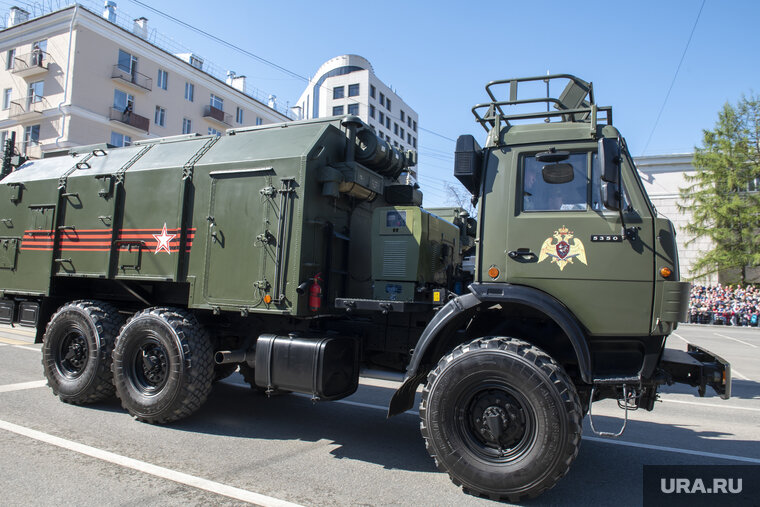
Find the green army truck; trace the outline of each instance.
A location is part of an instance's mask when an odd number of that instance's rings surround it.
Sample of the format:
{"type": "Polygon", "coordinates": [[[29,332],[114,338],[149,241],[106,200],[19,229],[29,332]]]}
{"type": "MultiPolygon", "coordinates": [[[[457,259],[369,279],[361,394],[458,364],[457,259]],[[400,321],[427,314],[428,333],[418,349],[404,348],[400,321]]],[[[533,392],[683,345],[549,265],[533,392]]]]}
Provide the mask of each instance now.
{"type": "Polygon", "coordinates": [[[0,180],[0,322],[35,327],[50,388],[63,402],[85,404],[117,395],[131,416],[149,423],[168,423],[191,415],[204,404],[213,383],[239,369],[248,384],[264,393],[301,392],[317,400],[338,400],[356,391],[360,375],[401,380],[389,406],[389,417],[411,409],[421,385],[421,433],[438,466],[467,491],[497,499],[519,500],[540,494],[564,476],[579,451],[583,420],[593,401],[615,398],[623,409],[653,409],[659,385],[686,382],[704,395],[708,385],[724,398],[730,397],[730,366],[722,359],[693,345],[685,352],[665,348],[666,338],[686,316],[689,284],[680,281],[674,225],[654,211],[621,135],[612,125],[612,109],[595,104],[592,85],[569,74],[493,81],[486,86],[488,101],[472,109],[488,136],[483,148],[468,134],[457,140],[454,173],[477,201],[477,222],[459,210],[424,211],[420,190],[400,182],[415,158],[392,147],[356,117],[346,116],[229,130],[222,137],[189,135],[142,141],[126,148],[86,147],[21,165],[0,180]],[[560,97],[524,97],[522,89],[560,83],[560,97]]]}

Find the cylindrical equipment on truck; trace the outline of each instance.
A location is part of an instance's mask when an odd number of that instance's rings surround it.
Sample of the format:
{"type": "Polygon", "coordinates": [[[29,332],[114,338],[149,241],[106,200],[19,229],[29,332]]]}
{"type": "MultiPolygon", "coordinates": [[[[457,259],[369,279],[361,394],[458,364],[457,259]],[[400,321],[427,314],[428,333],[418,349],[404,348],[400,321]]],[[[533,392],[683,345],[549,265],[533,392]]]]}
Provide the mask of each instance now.
{"type": "Polygon", "coordinates": [[[404,163],[405,159],[402,153],[380,138],[367,127],[358,131],[356,134],[357,143],[355,155],[357,161],[368,168],[386,177],[393,179],[397,178],[404,169],[405,165],[404,163]]]}

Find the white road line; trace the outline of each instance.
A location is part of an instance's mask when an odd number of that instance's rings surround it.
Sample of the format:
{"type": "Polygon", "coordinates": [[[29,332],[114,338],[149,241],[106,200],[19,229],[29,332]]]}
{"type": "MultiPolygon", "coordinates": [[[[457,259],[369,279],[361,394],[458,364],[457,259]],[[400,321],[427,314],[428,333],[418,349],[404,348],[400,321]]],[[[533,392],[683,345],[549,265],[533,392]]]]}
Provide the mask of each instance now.
{"type": "Polygon", "coordinates": [[[0,393],[11,392],[15,391],[31,389],[43,387],[47,385],[47,380],[37,380],[39,381],[34,381],[19,383],[4,385],[0,385],[0,393]]]}
{"type": "Polygon", "coordinates": [[[734,338],[718,333],[712,333],[718,336],[727,339],[735,341],[751,347],[754,348],[759,348],[755,345],[747,342],[734,338]]]}
{"type": "Polygon", "coordinates": [[[676,333],[670,333],[674,336],[678,338],[688,344],[690,343],[689,341],[684,338],[680,335],[676,333]]]}
{"type": "Polygon", "coordinates": [[[19,345],[11,345],[12,347],[20,349],[33,351],[37,352],[41,352],[41,349],[39,348],[25,346],[19,345]]]}
{"type": "MultiPolygon", "coordinates": [[[[717,458],[736,461],[760,464],[760,459],[738,456],[698,451],[694,450],[652,445],[646,444],[586,436],[583,436],[583,440],[607,443],[617,445],[642,448],[646,449],[700,456],[717,458]]],[[[387,411],[386,407],[343,400],[339,400],[334,403],[341,403],[373,409],[387,411]]],[[[418,411],[411,410],[404,413],[418,415],[418,411]]],[[[726,407],[729,408],[741,408],[739,407],[726,407]]],[[[748,409],[752,411],[758,409],[748,409]]],[[[685,404],[690,402],[681,402],[685,404]]],[[[672,402],[675,400],[667,400],[672,402]]]]}
{"type": "Polygon", "coordinates": [[[760,464],[760,459],[747,457],[723,454],[706,452],[677,448],[624,441],[595,437],[583,436],[582,440],[590,441],[622,446],[669,452],[706,457],[722,459],[749,463],[760,464]]]}
{"type": "Polygon", "coordinates": [[[672,403],[692,405],[696,406],[705,407],[710,407],[726,409],[745,410],[749,411],[760,412],[760,408],[742,407],[732,405],[724,404],[718,404],[704,403],[684,401],[681,400],[665,399],[664,398],[660,400],[667,403],[672,403]]]}
{"type": "Polygon", "coordinates": [[[742,380],[748,380],[746,381],[752,380],[747,377],[739,372],[732,366],[731,369],[731,373],[732,377],[734,376],[738,377],[742,380]]]}
{"type": "Polygon", "coordinates": [[[0,420],[0,428],[7,431],[94,458],[161,478],[241,501],[265,507],[300,507],[299,505],[275,498],[187,474],[134,459],[58,437],[8,422],[0,420]]]}

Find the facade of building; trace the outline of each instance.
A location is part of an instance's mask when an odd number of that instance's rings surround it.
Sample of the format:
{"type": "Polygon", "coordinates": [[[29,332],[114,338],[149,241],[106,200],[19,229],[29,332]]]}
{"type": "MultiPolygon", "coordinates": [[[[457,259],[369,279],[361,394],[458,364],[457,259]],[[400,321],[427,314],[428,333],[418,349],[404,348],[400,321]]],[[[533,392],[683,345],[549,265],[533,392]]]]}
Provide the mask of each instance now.
{"type": "Polygon", "coordinates": [[[418,133],[418,114],[389,87],[377,78],[369,61],[359,55],[342,55],[329,60],[320,67],[305,89],[294,108],[300,120],[305,119],[353,114],[359,117],[372,128],[375,133],[401,151],[417,151],[418,133]]]}
{"type": "Polygon", "coordinates": [[[288,121],[285,109],[278,111],[245,93],[245,79],[229,72],[227,83],[203,71],[203,61],[192,54],[171,54],[147,40],[147,18],[136,19],[131,30],[115,24],[116,3],[108,1],[103,15],[96,14],[78,4],[32,19],[22,9],[12,8],[8,27],[0,33],[0,89],[3,95],[0,113],[0,141],[4,141],[15,130],[18,152],[35,159],[44,152],[79,145],[107,143],[122,147],[136,140],[187,133],[216,134],[233,127],[288,121]]]}
{"type": "Polygon", "coordinates": [[[676,228],[676,236],[682,278],[693,279],[702,283],[713,284],[718,283],[719,279],[717,274],[696,278],[691,268],[702,253],[711,248],[711,241],[706,238],[701,238],[691,241],[694,237],[686,231],[685,226],[691,221],[691,214],[687,211],[680,211],[677,206],[680,201],[680,189],[688,187],[690,183],[686,179],[686,175],[695,174],[695,169],[692,165],[693,154],[668,154],[670,155],[647,156],[638,157],[634,160],[649,197],[658,212],[671,220],[676,228]]]}

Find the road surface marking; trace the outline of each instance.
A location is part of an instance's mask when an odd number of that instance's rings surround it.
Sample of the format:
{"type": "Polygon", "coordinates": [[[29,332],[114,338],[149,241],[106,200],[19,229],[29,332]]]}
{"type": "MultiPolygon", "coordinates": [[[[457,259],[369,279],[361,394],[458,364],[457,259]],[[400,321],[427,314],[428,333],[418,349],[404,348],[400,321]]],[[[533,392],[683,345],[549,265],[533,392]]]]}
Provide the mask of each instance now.
{"type": "Polygon", "coordinates": [[[693,402],[680,400],[664,399],[664,398],[659,401],[670,403],[686,404],[691,405],[705,407],[714,407],[716,408],[727,409],[746,410],[751,411],[760,412],[760,408],[742,407],[731,405],[726,404],[722,405],[720,404],[716,404],[693,402]]]}
{"type": "Polygon", "coordinates": [[[46,380],[37,380],[39,381],[34,381],[19,383],[4,385],[0,385],[0,393],[10,392],[31,389],[42,387],[44,387],[48,384],[46,380]]]}
{"type": "Polygon", "coordinates": [[[32,347],[21,345],[10,345],[11,347],[20,349],[33,351],[36,352],[41,352],[41,349],[39,348],[32,347]]]}
{"type": "MultiPolygon", "coordinates": [[[[693,450],[646,444],[586,436],[582,436],[583,440],[595,441],[617,445],[642,448],[646,449],[677,453],[724,459],[736,461],[760,464],[760,459],[723,454],[705,452],[693,450]]],[[[378,410],[387,411],[386,407],[343,400],[339,400],[334,402],[378,410]]],[[[410,410],[404,413],[418,415],[419,411],[410,410]]],[[[738,407],[726,407],[729,408],[740,408],[738,407]]],[[[302,396],[310,397],[307,394],[302,396]]],[[[748,409],[752,411],[757,409],[748,409]]]]}
{"type": "Polygon", "coordinates": [[[750,463],[756,464],[760,464],[760,459],[747,457],[723,454],[706,452],[677,448],[616,440],[611,439],[587,436],[583,436],[581,440],[631,447],[660,451],[714,458],[750,463]]]}
{"type": "Polygon", "coordinates": [[[678,334],[676,333],[670,333],[674,336],[687,343],[688,344],[690,344],[690,342],[678,334]]]}
{"type": "Polygon", "coordinates": [[[161,478],[241,501],[265,507],[300,507],[299,505],[282,500],[180,472],[82,444],[8,422],[0,420],[0,428],[7,431],[97,459],[161,478]]]}
{"type": "Polygon", "coordinates": [[[747,342],[734,338],[718,333],[714,333],[715,335],[720,337],[738,342],[751,347],[754,348],[759,348],[755,345],[747,342]]]}
{"type": "Polygon", "coordinates": [[[2,337],[0,337],[0,343],[11,345],[28,345],[29,343],[28,341],[24,341],[18,340],[2,337]]]}

